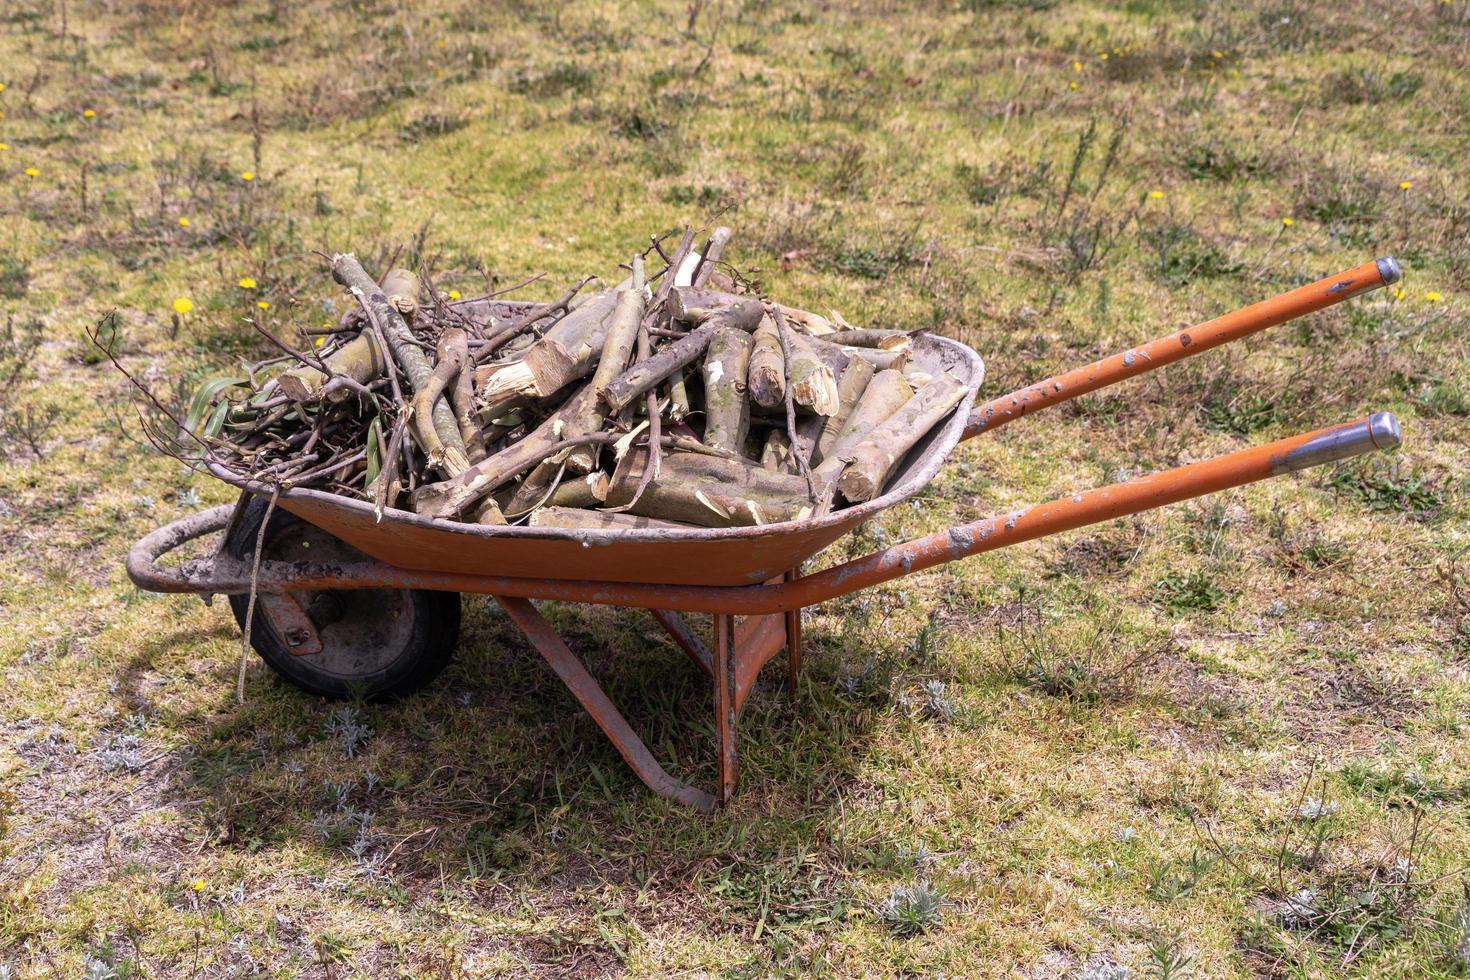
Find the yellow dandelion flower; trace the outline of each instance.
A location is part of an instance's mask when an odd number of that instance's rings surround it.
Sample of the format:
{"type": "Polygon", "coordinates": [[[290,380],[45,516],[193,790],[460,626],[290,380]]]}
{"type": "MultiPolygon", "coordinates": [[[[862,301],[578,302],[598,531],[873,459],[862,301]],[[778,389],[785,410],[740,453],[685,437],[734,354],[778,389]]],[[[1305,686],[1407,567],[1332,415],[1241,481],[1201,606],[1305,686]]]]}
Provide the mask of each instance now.
{"type": "Polygon", "coordinates": [[[6,87],[5,83],[0,83],[0,93],[3,93],[5,91],[6,87]]]}
{"type": "Polygon", "coordinates": [[[197,879],[191,884],[192,890],[197,892],[204,890],[207,886],[207,882],[203,879],[197,879]]]}
{"type": "Polygon", "coordinates": [[[243,181],[248,182],[255,180],[256,174],[252,171],[247,171],[241,172],[240,177],[243,181]]]}
{"type": "Polygon", "coordinates": [[[1073,61],[1072,65],[1074,72],[1081,72],[1083,67],[1082,63],[1078,59],[1073,61]]]}
{"type": "Polygon", "coordinates": [[[1399,301],[1403,300],[1406,295],[1405,289],[1401,287],[1396,287],[1393,291],[1392,295],[1394,300],[1399,301]]]}
{"type": "Polygon", "coordinates": [[[1294,219],[1290,217],[1283,217],[1281,220],[1282,225],[1285,227],[1291,227],[1294,223],[1294,219]]]}
{"type": "Polygon", "coordinates": [[[1425,299],[1432,303],[1440,302],[1443,299],[1442,294],[1436,291],[1430,291],[1425,294],[1425,299]]]}
{"type": "Polygon", "coordinates": [[[324,336],[319,336],[314,339],[314,346],[318,347],[318,348],[323,346],[327,338],[324,336]]]}
{"type": "Polygon", "coordinates": [[[1404,180],[1399,185],[1400,190],[1406,191],[1412,188],[1412,181],[1404,180]]]}
{"type": "Polygon", "coordinates": [[[271,304],[267,301],[263,300],[259,300],[256,304],[257,308],[263,310],[268,310],[271,308],[271,304]]]}
{"type": "Polygon", "coordinates": [[[1223,58],[1223,53],[1218,50],[1214,50],[1212,53],[1213,58],[1218,59],[1223,58]]]}
{"type": "Polygon", "coordinates": [[[452,301],[458,301],[461,297],[461,293],[457,290],[452,289],[447,292],[448,298],[452,301]]]}
{"type": "Polygon", "coordinates": [[[9,144],[5,143],[0,143],[0,152],[4,152],[9,150],[10,148],[9,144]]]}
{"type": "Polygon", "coordinates": [[[192,300],[186,297],[178,297],[173,300],[172,304],[172,308],[175,313],[182,315],[190,313],[194,307],[192,300]]]}
{"type": "Polygon", "coordinates": [[[1107,60],[1110,56],[1108,52],[1105,51],[1100,53],[1101,60],[1107,60]]]}
{"type": "Polygon", "coordinates": [[[239,279],[237,284],[240,288],[248,290],[257,288],[256,279],[246,276],[239,279]]]}
{"type": "Polygon", "coordinates": [[[178,225],[183,228],[188,228],[191,224],[191,220],[186,216],[180,216],[178,219],[178,225]]]}
{"type": "Polygon", "coordinates": [[[94,118],[98,114],[92,109],[85,109],[82,114],[84,118],[89,119],[94,118]]]}
{"type": "Polygon", "coordinates": [[[40,175],[40,170],[34,167],[27,167],[24,171],[25,175],[33,178],[40,175]]]}
{"type": "Polygon", "coordinates": [[[1151,191],[1148,195],[1150,199],[1157,200],[1163,199],[1165,195],[1163,191],[1158,189],[1151,191]]]}
{"type": "Polygon", "coordinates": [[[1069,83],[1069,89],[1074,91],[1079,88],[1078,82],[1073,81],[1069,83]]]}

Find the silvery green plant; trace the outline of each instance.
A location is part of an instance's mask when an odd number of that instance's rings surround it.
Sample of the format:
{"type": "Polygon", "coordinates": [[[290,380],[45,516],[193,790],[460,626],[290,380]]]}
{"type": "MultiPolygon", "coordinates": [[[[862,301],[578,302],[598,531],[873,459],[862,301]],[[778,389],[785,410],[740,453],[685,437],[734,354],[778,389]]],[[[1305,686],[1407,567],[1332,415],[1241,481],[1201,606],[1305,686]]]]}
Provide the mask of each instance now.
{"type": "Polygon", "coordinates": [[[951,903],[940,886],[926,880],[914,884],[897,886],[878,908],[878,914],[896,934],[902,937],[909,937],[929,931],[941,922],[945,910],[951,903]]]}

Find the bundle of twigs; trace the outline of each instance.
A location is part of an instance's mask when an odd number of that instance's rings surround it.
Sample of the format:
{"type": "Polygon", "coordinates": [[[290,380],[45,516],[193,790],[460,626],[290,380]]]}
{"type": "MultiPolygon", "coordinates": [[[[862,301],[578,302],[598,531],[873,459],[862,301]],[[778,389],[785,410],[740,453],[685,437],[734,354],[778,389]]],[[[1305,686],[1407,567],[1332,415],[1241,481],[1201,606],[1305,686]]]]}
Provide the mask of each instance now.
{"type": "Polygon", "coordinates": [[[658,240],[628,263],[626,276],[613,288],[586,279],[549,303],[513,305],[492,296],[450,304],[412,273],[395,268],[376,281],[350,253],[329,256],[331,273],[359,302],[324,343],[299,349],[271,336],[287,369],[270,377],[253,364],[244,376],[206,382],[180,425],[203,459],[240,478],[275,487],[309,486],[444,520],[553,527],[735,526],[799,520],[878,495],[904,454],[960,402],[965,388],[950,375],[929,376],[909,361],[913,335],[895,331],[854,330],[841,321],[764,300],[716,268],[729,231],[719,228],[698,251],[691,231],[667,254],[658,240]]]}

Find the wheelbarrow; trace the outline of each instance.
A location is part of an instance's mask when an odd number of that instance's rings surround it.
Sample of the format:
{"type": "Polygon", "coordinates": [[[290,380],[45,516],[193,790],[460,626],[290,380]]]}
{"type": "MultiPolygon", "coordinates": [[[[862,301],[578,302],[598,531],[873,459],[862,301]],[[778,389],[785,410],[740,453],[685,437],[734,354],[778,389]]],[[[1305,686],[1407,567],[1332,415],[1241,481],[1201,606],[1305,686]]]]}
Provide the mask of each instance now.
{"type": "Polygon", "coordinates": [[[966,399],[908,454],[881,497],[813,520],[724,529],[585,530],[474,525],[437,521],[392,508],[377,516],[369,503],[305,488],[263,486],[218,468],[214,474],[242,489],[240,500],[186,517],[145,535],[128,553],[125,568],[138,588],[159,592],[227,595],[254,648],[284,678],[310,692],[331,696],[403,694],[430,680],[448,660],[458,635],[460,592],[493,596],[650,790],[706,811],[731,799],[738,785],[737,720],[761,668],[784,649],[793,691],[801,663],[801,611],[807,606],[962,558],[1399,444],[1398,422],[1386,412],[951,528],[802,576],[802,563],[858,525],[925,488],[956,444],[1027,415],[1399,280],[1399,264],[1386,257],[974,406],[984,367],[973,350],[932,335],[914,347],[922,366],[942,366],[968,384],[966,399]],[[680,782],[666,772],[591,675],[532,603],[534,599],[645,608],[712,684],[718,785],[712,794],[680,782]],[[159,558],[190,541],[223,530],[223,543],[216,555],[164,567],[159,558]],[[680,613],[711,615],[714,642],[709,648],[680,613]]]}

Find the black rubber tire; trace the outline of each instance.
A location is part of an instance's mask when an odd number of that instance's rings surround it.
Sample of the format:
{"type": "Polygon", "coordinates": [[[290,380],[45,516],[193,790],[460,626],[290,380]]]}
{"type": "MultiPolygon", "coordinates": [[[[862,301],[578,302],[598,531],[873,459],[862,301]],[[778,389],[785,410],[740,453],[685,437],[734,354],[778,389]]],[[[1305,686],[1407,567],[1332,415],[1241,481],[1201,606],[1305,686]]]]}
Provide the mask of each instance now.
{"type": "MultiPolygon", "coordinates": [[[[284,680],[304,691],[331,699],[361,698],[383,701],[408,695],[432,681],[450,662],[457,644],[461,615],[460,594],[428,590],[344,590],[337,592],[312,594],[314,603],[331,603],[333,616],[325,622],[311,616],[326,649],[318,655],[294,655],[257,599],[251,630],[251,644],[259,656],[284,680]]],[[[266,531],[262,556],[267,559],[307,557],[298,550],[315,542],[316,551],[307,553],[315,560],[362,561],[366,556],[277,506],[266,531]]],[[[251,561],[268,501],[252,496],[225,543],[226,552],[242,560],[251,561]]],[[[242,632],[245,627],[248,595],[230,595],[230,605],[242,632]]]]}

